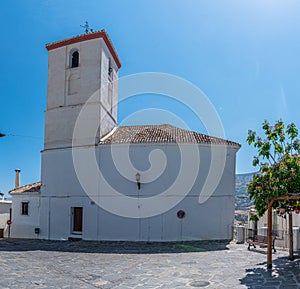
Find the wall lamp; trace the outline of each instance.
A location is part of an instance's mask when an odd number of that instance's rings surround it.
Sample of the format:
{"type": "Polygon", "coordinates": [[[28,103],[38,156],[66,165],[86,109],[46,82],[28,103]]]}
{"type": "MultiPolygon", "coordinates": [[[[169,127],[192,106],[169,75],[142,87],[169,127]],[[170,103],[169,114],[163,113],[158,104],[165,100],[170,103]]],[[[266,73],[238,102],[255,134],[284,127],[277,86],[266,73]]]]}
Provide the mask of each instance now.
{"type": "Polygon", "coordinates": [[[136,173],[136,175],[135,175],[138,188],[139,191],[141,187],[140,179],[141,177],[140,173],[136,173]]]}

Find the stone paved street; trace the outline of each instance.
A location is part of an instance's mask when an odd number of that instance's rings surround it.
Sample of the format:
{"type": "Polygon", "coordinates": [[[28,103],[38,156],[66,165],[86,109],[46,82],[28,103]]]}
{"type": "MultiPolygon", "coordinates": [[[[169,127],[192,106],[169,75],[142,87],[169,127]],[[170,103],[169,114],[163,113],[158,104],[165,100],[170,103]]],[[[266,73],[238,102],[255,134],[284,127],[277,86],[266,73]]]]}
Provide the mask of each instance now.
{"type": "Polygon", "coordinates": [[[0,268],[0,288],[121,288],[219,288],[300,288],[300,258],[293,261],[287,261],[288,252],[278,250],[274,257],[274,267],[272,271],[266,270],[266,249],[264,248],[248,251],[245,244],[238,245],[233,243],[212,242],[154,243],[98,242],[76,241],[78,242],[52,241],[0,240],[1,263],[0,268]]]}

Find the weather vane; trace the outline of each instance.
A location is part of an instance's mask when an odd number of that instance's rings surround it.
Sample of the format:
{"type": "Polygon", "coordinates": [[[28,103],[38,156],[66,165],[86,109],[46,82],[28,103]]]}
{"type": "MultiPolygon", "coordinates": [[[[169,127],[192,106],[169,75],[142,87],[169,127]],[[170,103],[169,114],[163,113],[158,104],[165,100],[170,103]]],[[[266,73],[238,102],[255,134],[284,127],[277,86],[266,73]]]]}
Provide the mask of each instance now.
{"type": "Polygon", "coordinates": [[[79,26],[85,28],[85,33],[88,34],[89,32],[93,32],[93,29],[90,28],[88,22],[89,21],[85,21],[85,25],[81,25],[79,26]]]}

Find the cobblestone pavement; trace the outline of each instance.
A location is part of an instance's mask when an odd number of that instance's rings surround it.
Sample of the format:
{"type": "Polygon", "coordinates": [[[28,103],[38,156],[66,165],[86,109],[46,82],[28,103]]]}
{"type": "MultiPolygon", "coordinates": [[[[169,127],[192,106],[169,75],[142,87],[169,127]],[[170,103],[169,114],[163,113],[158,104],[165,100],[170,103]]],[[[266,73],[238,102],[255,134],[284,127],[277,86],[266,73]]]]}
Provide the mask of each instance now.
{"type": "Polygon", "coordinates": [[[114,288],[122,289],[133,288],[229,288],[300,288],[300,258],[293,261],[288,261],[288,251],[278,251],[273,256],[274,262],[273,270],[266,270],[266,249],[259,249],[248,251],[245,244],[238,245],[233,243],[209,242],[159,243],[99,242],[77,241],[79,242],[27,240],[0,240],[0,288],[101,288],[105,289],[114,288]]]}

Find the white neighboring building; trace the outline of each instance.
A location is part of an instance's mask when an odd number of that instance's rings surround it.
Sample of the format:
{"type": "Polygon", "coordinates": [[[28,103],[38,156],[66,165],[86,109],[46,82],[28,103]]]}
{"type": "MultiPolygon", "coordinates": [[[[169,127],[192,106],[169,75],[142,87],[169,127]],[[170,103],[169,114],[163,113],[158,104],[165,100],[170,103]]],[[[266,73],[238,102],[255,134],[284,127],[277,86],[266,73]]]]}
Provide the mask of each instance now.
{"type": "MultiPolygon", "coordinates": [[[[288,219],[290,214],[285,214],[281,215],[275,210],[273,210],[272,219],[273,220],[272,225],[272,231],[276,236],[275,247],[289,248],[289,223],[288,219]]],[[[292,213],[293,225],[293,234],[294,250],[295,252],[300,250],[300,215],[294,212],[292,213]]],[[[267,236],[268,223],[267,220],[267,211],[258,221],[256,225],[257,229],[257,234],[267,236]]],[[[256,212],[254,208],[249,213],[249,228],[251,231],[255,231],[255,222],[250,219],[251,216],[256,212]]]]}
{"type": "Polygon", "coordinates": [[[9,227],[7,223],[8,220],[10,220],[11,209],[12,205],[12,201],[8,200],[5,200],[4,196],[1,192],[0,194],[0,238],[7,237],[8,237],[9,231],[9,227]]]}
{"type": "Polygon", "coordinates": [[[118,79],[118,70],[121,66],[119,59],[105,31],[99,31],[75,37],[46,45],[49,55],[47,108],[45,114],[45,139],[42,157],[41,188],[33,184],[32,191],[16,189],[11,191],[13,198],[13,237],[52,239],[78,238],[88,240],[172,241],[185,240],[209,240],[232,239],[232,229],[234,217],[234,201],[236,153],[241,146],[237,143],[185,130],[168,125],[154,125],[117,127],[118,79]],[[220,179],[216,176],[211,182],[216,184],[214,191],[205,203],[199,204],[199,195],[203,188],[211,166],[212,147],[218,149],[226,149],[224,169],[220,179]],[[92,112],[89,121],[100,125],[94,137],[82,135],[82,139],[76,139],[76,147],[72,146],[73,131],[80,112],[91,95],[96,94],[96,99],[88,105],[92,112]],[[181,199],[185,181],[174,185],[180,169],[181,160],[180,145],[187,151],[189,165],[186,171],[187,177],[193,174],[194,168],[200,169],[185,198],[181,199]],[[74,169],[74,153],[84,153],[92,148],[98,171],[94,170],[93,163],[83,156],[79,168],[74,169]],[[129,178],[124,178],[116,168],[116,160],[125,162],[128,155],[135,168],[134,173],[128,164],[129,178]],[[151,215],[150,210],[145,204],[154,199],[158,207],[165,204],[166,208],[163,212],[151,215]],[[78,178],[78,171],[85,172],[88,177],[97,181],[83,184],[78,178]],[[28,218],[19,214],[24,202],[28,202],[28,218]],[[151,167],[150,160],[159,177],[151,179],[151,174],[146,172],[151,167]],[[194,149],[200,154],[201,164],[189,155],[194,149]],[[163,152],[167,160],[166,167],[160,172],[160,166],[164,159],[157,151],[163,152]],[[131,212],[138,212],[133,218],[131,212]],[[168,190],[167,196],[161,193],[168,190]],[[175,205],[168,208],[170,202],[175,205]],[[123,209],[122,213],[116,212],[123,209]]]}
{"type": "Polygon", "coordinates": [[[40,195],[40,189],[41,183],[39,182],[27,185],[18,187],[8,192],[12,195],[12,216],[11,233],[11,237],[16,238],[36,238],[35,228],[39,228],[39,217],[40,209],[39,211],[40,195]]]}

